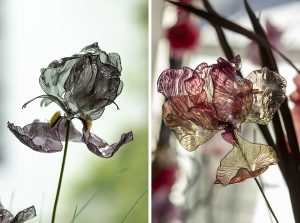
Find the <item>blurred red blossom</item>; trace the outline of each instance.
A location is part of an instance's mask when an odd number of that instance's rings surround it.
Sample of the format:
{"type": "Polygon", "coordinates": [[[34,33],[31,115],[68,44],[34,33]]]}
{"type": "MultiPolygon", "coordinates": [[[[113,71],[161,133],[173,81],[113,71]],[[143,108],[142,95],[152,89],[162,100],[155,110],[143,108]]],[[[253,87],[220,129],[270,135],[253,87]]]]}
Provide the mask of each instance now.
{"type": "MultiPolygon", "coordinates": [[[[200,34],[200,25],[196,24],[190,19],[189,14],[185,11],[184,11],[180,9],[177,11],[178,17],[176,24],[168,29],[166,33],[166,36],[170,43],[171,52],[171,56],[176,58],[180,58],[184,55],[183,54],[189,51],[193,51],[196,50],[199,44],[200,34]]],[[[190,0],[181,0],[181,2],[185,3],[189,3],[192,1],[190,0]]]]}

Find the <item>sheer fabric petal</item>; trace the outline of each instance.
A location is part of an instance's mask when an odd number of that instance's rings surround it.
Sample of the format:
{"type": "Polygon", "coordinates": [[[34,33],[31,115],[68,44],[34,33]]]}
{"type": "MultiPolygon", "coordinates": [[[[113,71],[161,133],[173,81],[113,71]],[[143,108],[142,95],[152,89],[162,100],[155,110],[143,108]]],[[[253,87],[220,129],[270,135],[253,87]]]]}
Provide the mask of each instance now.
{"type": "Polygon", "coordinates": [[[185,83],[184,82],[193,75],[193,71],[192,69],[187,67],[182,67],[184,68],[176,69],[168,69],[164,71],[163,71],[158,80],[157,84],[158,92],[162,93],[166,98],[169,98],[175,96],[187,96],[188,94],[185,87],[185,83]]]}
{"type": "Polygon", "coordinates": [[[286,85],[286,81],[283,77],[276,73],[269,70],[269,69],[265,67],[260,70],[253,71],[245,78],[249,80],[253,83],[253,88],[256,92],[254,92],[253,97],[253,101],[249,115],[247,117],[246,121],[264,125],[270,122],[272,118],[274,113],[279,109],[282,102],[286,99],[285,92],[286,85]]]}
{"type": "Polygon", "coordinates": [[[22,211],[19,212],[11,222],[12,223],[22,223],[26,221],[35,217],[36,215],[36,211],[34,206],[30,206],[32,207],[27,208],[22,211]]]}
{"type": "Polygon", "coordinates": [[[213,137],[213,136],[216,132],[217,131],[203,129],[191,121],[182,116],[179,115],[174,111],[169,102],[165,102],[163,106],[163,118],[165,125],[171,129],[175,134],[180,143],[186,150],[191,151],[196,150],[199,146],[199,145],[203,144],[213,137]]]}
{"type": "Polygon", "coordinates": [[[27,125],[22,128],[13,124],[8,122],[8,127],[11,132],[24,144],[34,150],[39,152],[43,152],[48,153],[61,151],[63,147],[60,140],[59,133],[58,135],[57,130],[55,127],[51,128],[50,123],[38,122],[40,121],[35,121],[32,123],[27,125]]]}
{"type": "Polygon", "coordinates": [[[10,223],[14,218],[14,216],[7,210],[3,208],[1,209],[0,210],[0,222],[3,223],[10,223]]]}
{"type": "MultiPolygon", "coordinates": [[[[47,68],[41,70],[40,83],[43,90],[49,95],[55,96],[65,105],[66,109],[73,115],[77,115],[81,118],[88,118],[94,120],[100,117],[104,111],[104,107],[114,102],[115,98],[122,92],[123,84],[120,78],[122,68],[119,55],[115,53],[110,53],[108,54],[100,49],[97,43],[95,43],[84,48],[80,53],[51,62],[47,68]]],[[[48,105],[52,101],[48,99],[43,99],[41,105],[48,105]]]]}
{"type": "Polygon", "coordinates": [[[3,223],[22,223],[30,219],[31,219],[36,216],[36,211],[34,206],[32,206],[21,211],[14,217],[12,214],[1,205],[0,210],[0,222],[3,223]]]}
{"type": "Polygon", "coordinates": [[[259,175],[265,171],[269,166],[277,163],[278,161],[276,154],[273,148],[267,145],[261,144],[257,144],[251,143],[237,135],[237,141],[234,145],[233,149],[222,159],[218,168],[216,177],[215,184],[221,184],[224,186],[231,184],[238,183],[243,181],[249,178],[255,177],[259,175]]]}
{"type": "Polygon", "coordinates": [[[109,158],[113,156],[120,148],[123,145],[133,140],[133,135],[131,131],[127,133],[122,134],[120,139],[119,142],[110,145],[102,139],[88,131],[83,130],[83,136],[82,140],[87,146],[90,151],[96,155],[103,158],[109,158]]]}
{"type": "Polygon", "coordinates": [[[214,87],[213,102],[214,107],[217,113],[218,118],[223,122],[227,124],[231,124],[235,128],[239,128],[241,123],[244,121],[249,112],[252,102],[252,83],[248,80],[242,78],[237,75],[234,68],[226,60],[226,64],[223,60],[222,65],[222,70],[219,66],[213,66],[210,73],[212,78],[214,87]]]}

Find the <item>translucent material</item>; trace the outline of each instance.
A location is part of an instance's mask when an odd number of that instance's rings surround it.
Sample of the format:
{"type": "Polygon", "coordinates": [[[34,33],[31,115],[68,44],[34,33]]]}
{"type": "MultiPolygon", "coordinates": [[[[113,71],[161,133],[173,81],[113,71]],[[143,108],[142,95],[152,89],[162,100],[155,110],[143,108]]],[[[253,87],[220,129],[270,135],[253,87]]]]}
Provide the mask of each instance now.
{"type": "Polygon", "coordinates": [[[278,161],[275,151],[271,146],[260,144],[251,143],[237,135],[236,140],[233,148],[222,160],[217,170],[215,184],[221,184],[224,186],[231,184],[238,183],[245,180],[249,178],[255,177],[259,175],[265,171],[269,166],[277,163],[278,161]]]}
{"type": "Polygon", "coordinates": [[[216,64],[209,66],[205,63],[200,64],[195,70],[186,67],[179,69],[170,69],[163,71],[158,80],[158,91],[165,95],[169,104],[164,106],[163,113],[164,120],[167,126],[173,126],[172,130],[174,131],[178,139],[185,148],[190,151],[195,149],[212,137],[213,133],[219,130],[224,130],[229,131],[240,128],[241,123],[244,122],[250,110],[252,102],[252,85],[251,81],[241,78],[236,74],[236,70],[241,68],[241,61],[239,55],[229,62],[222,58],[219,58],[216,64]],[[176,122],[176,126],[185,125],[182,128],[174,127],[176,122]],[[205,132],[200,134],[197,129],[205,132]],[[203,139],[202,136],[208,137],[208,139],[203,139]],[[190,134],[196,134],[194,137],[190,134]]]}
{"type": "Polygon", "coordinates": [[[1,203],[0,204],[0,222],[3,223],[22,223],[26,221],[31,219],[36,216],[36,211],[34,206],[32,206],[23,210],[19,212],[18,212],[16,216],[13,216],[8,210],[3,207],[1,203]]]}
{"type": "Polygon", "coordinates": [[[270,122],[272,118],[274,113],[279,109],[282,102],[286,99],[285,92],[286,85],[286,81],[283,77],[276,73],[269,70],[269,69],[265,67],[260,70],[252,71],[246,78],[250,80],[253,84],[254,93],[253,96],[253,101],[250,112],[247,117],[246,122],[252,122],[265,125],[270,122]]]}
{"type": "Polygon", "coordinates": [[[164,121],[167,127],[169,127],[175,134],[177,138],[183,147],[189,151],[192,151],[198,148],[199,145],[203,144],[213,137],[213,135],[217,132],[215,131],[209,130],[205,130],[200,127],[193,122],[183,117],[178,116],[171,107],[168,101],[163,106],[163,115],[164,121]]]}
{"type": "MultiPolygon", "coordinates": [[[[64,110],[68,111],[71,115],[86,119],[88,118],[94,120],[101,116],[106,106],[114,102],[115,98],[121,93],[123,84],[120,78],[122,68],[121,67],[121,61],[119,55],[115,53],[107,53],[99,49],[98,44],[96,43],[84,48],[80,53],[51,62],[47,68],[41,69],[40,84],[45,93],[59,99],[64,105],[64,110]]],[[[42,105],[47,105],[53,101],[46,99],[41,102],[42,105]]]]}
{"type": "Polygon", "coordinates": [[[83,141],[87,146],[90,151],[96,155],[103,158],[109,158],[113,156],[119,149],[122,145],[127,143],[133,140],[133,136],[132,132],[125,133],[121,135],[121,139],[116,143],[110,145],[106,142],[97,136],[93,134],[88,132],[84,132],[83,137],[83,141]]]}
{"type": "Polygon", "coordinates": [[[237,75],[236,71],[241,69],[241,60],[240,56],[236,56],[233,60],[229,62],[222,58],[218,58],[217,63],[209,66],[205,63],[201,63],[195,70],[185,67],[178,69],[170,69],[163,71],[158,80],[157,87],[159,92],[163,94],[167,99],[163,106],[163,118],[165,125],[173,131],[182,146],[189,151],[195,150],[201,145],[210,140],[217,131],[224,130],[222,136],[224,140],[234,145],[232,151],[226,155],[221,162],[217,172],[216,184],[226,185],[243,181],[248,178],[257,176],[266,170],[268,166],[276,163],[277,159],[274,151],[269,145],[253,144],[239,137],[233,137],[240,128],[242,123],[246,121],[261,124],[266,124],[272,119],[273,115],[279,108],[285,97],[285,93],[286,83],[285,79],[278,74],[270,71],[266,68],[259,70],[253,71],[247,78],[243,78],[237,75]]]}
{"type": "MultiPolygon", "coordinates": [[[[61,141],[64,141],[66,136],[66,120],[63,116],[60,121],[56,125],[52,127],[50,123],[35,121],[31,124],[26,125],[22,128],[11,123],[8,123],[8,127],[11,131],[21,142],[35,151],[49,153],[62,151],[63,147],[61,141]]],[[[83,134],[76,130],[71,122],[69,134],[69,140],[75,142],[81,142],[85,143],[90,151],[96,155],[105,158],[109,158],[113,156],[119,149],[122,145],[127,143],[133,140],[133,136],[132,132],[122,134],[120,141],[116,143],[110,145],[102,139],[95,135],[91,133],[85,128],[83,128],[83,134]]]]}

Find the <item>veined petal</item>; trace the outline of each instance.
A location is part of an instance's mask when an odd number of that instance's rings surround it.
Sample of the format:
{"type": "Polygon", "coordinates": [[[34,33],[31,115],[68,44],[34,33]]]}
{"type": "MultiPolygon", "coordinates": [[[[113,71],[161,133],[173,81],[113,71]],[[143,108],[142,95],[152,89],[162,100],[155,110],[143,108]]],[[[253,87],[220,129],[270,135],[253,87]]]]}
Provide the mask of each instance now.
{"type": "Polygon", "coordinates": [[[279,109],[281,104],[286,98],[285,93],[286,85],[286,81],[283,77],[276,73],[269,70],[269,69],[265,67],[260,70],[253,71],[245,78],[249,80],[253,83],[253,90],[258,92],[253,92],[253,101],[249,115],[247,117],[246,121],[264,125],[270,122],[272,118],[274,113],[279,109]]]}
{"type": "Polygon", "coordinates": [[[8,122],[8,127],[11,132],[24,144],[36,151],[48,153],[61,151],[63,147],[61,143],[61,141],[56,129],[51,127],[50,123],[45,123],[37,121],[35,121],[32,123],[27,125],[22,128],[13,124],[8,122]]]}
{"type": "Polygon", "coordinates": [[[212,109],[210,104],[204,103],[196,105],[191,101],[189,96],[173,96],[168,100],[172,108],[181,118],[188,119],[194,123],[198,125],[204,129],[212,130],[216,130],[219,128],[218,121],[215,111],[212,109]]]}
{"type": "Polygon", "coordinates": [[[11,222],[12,223],[22,223],[30,219],[31,219],[36,216],[36,211],[34,206],[32,206],[30,207],[25,209],[19,212],[14,218],[11,222]]]}
{"type": "Polygon", "coordinates": [[[213,137],[213,135],[217,132],[213,130],[209,130],[201,129],[202,128],[191,121],[182,116],[180,116],[174,111],[169,102],[165,102],[163,105],[163,118],[165,125],[171,129],[175,134],[180,143],[186,150],[191,151],[196,150],[199,146],[199,145],[203,144],[213,137]]]}
{"type": "Polygon", "coordinates": [[[113,156],[119,149],[121,146],[133,140],[133,135],[131,131],[127,133],[122,134],[120,139],[119,142],[110,145],[102,139],[88,131],[83,130],[83,135],[82,140],[87,146],[90,151],[96,155],[101,157],[104,158],[109,158],[113,156]]]}
{"type": "Polygon", "coordinates": [[[215,184],[221,184],[225,186],[229,184],[239,183],[249,178],[252,178],[257,176],[264,172],[269,166],[277,163],[278,161],[276,154],[273,148],[267,145],[251,143],[237,135],[237,142],[235,142],[232,150],[221,160],[220,165],[217,170],[215,184]]]}
{"type": "Polygon", "coordinates": [[[157,84],[158,92],[162,93],[166,98],[169,98],[175,96],[180,96],[189,95],[186,91],[185,85],[184,81],[191,77],[193,73],[193,69],[186,67],[182,67],[184,68],[176,69],[168,69],[164,71],[163,71],[158,80],[157,84]]]}
{"type": "MultiPolygon", "coordinates": [[[[251,81],[244,79],[240,77],[234,73],[230,74],[224,72],[216,66],[213,66],[210,73],[213,81],[214,86],[213,103],[215,109],[218,117],[222,122],[229,123],[235,128],[239,128],[241,123],[244,121],[250,110],[252,102],[252,85],[251,81]]],[[[228,68],[227,72],[231,69],[228,68]]],[[[228,67],[232,65],[229,64],[228,67]]]]}
{"type": "Polygon", "coordinates": [[[11,212],[4,208],[0,202],[0,222],[3,223],[22,223],[36,216],[36,211],[34,206],[32,206],[21,211],[14,217],[11,212]]]}

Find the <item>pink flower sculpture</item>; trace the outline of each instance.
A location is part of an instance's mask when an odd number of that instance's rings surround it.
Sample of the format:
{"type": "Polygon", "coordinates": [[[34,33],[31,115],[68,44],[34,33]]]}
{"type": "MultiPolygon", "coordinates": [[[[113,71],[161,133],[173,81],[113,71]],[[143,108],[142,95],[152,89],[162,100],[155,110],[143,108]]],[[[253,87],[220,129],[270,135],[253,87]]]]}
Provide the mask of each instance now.
{"type": "Polygon", "coordinates": [[[286,83],[285,79],[278,74],[269,70],[268,68],[263,68],[252,72],[245,78],[239,77],[235,71],[241,69],[241,61],[240,56],[236,56],[233,60],[229,62],[222,58],[217,59],[217,64],[213,64],[209,66],[205,63],[200,64],[195,70],[185,67],[178,69],[170,69],[163,71],[158,80],[158,91],[164,95],[167,99],[163,106],[163,118],[166,126],[172,130],[183,147],[189,151],[193,151],[203,144],[210,140],[216,132],[223,131],[222,135],[225,140],[233,145],[233,149],[223,158],[217,171],[217,175],[215,183],[226,185],[240,182],[248,178],[257,176],[266,170],[268,166],[278,162],[275,152],[271,146],[260,144],[253,144],[242,138],[237,134],[242,122],[251,122],[264,125],[271,121],[274,113],[279,109],[280,105],[285,99],[285,93],[286,83]]]}

